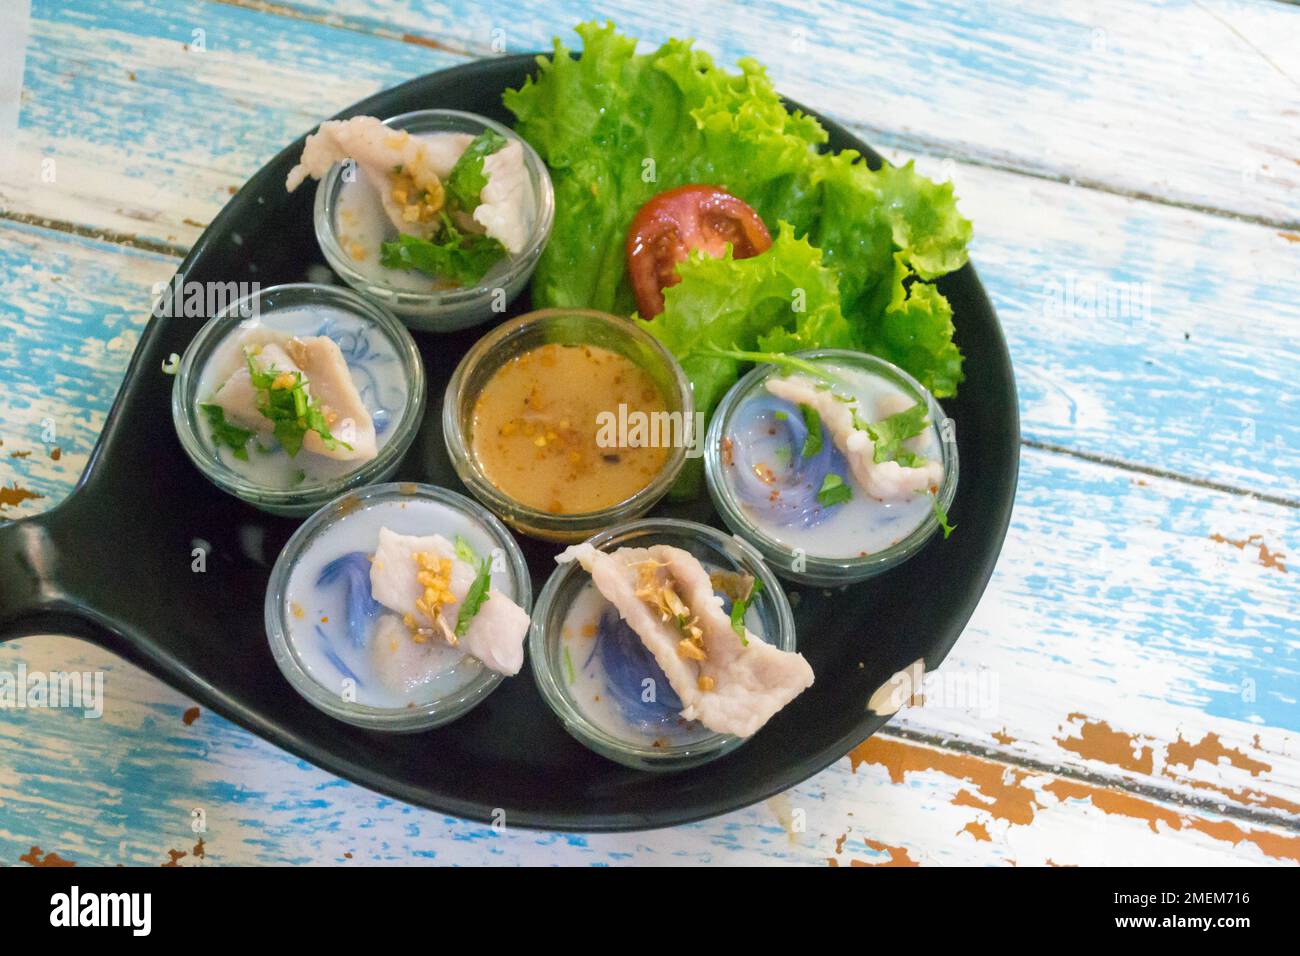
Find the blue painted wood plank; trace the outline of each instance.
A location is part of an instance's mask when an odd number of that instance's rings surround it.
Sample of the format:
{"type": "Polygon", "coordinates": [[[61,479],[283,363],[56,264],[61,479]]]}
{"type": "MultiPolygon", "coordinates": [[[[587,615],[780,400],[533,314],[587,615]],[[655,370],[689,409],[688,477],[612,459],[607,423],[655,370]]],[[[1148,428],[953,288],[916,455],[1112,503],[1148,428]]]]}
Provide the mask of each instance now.
{"type": "Polygon", "coordinates": [[[823,0],[815,4],[774,0],[756,4],[732,0],[710,3],[707,15],[690,0],[577,2],[569,0],[287,0],[275,8],[298,16],[325,17],[363,31],[434,40],[478,55],[546,48],[557,33],[574,46],[571,25],[590,18],[609,18],[650,43],[687,35],[728,62],[749,54],[763,61],[783,92],[845,121],[865,126],[885,145],[1101,186],[1118,191],[1289,223],[1300,222],[1295,161],[1300,155],[1300,129],[1293,119],[1300,74],[1293,52],[1300,46],[1300,11],[1268,0],[1242,3],[1223,0],[1102,0],[1082,5],[1048,5],[999,0],[954,4],[938,0],[823,0]]]}
{"type": "MultiPolygon", "coordinates": [[[[1207,206],[1286,217],[1293,199],[1260,155],[1288,144],[1250,145],[1235,176],[1218,155],[1206,163],[1201,144],[1272,121],[1273,102],[1170,137],[1151,124],[1097,144],[1080,143],[1116,95],[1112,71],[1121,61],[1151,102],[1218,117],[1197,84],[1170,84],[1186,64],[1157,59],[1128,32],[1147,13],[1117,14],[1109,22],[1125,53],[1102,64],[1102,90],[1049,89],[1065,120],[1028,98],[987,116],[978,108],[1017,77],[994,74],[984,86],[976,70],[1053,51],[1013,10],[1002,39],[982,11],[934,24],[977,39],[964,86],[916,112],[906,109],[911,66],[862,109],[860,74],[840,67],[841,85],[818,78],[835,57],[816,36],[811,70],[793,72],[779,49],[772,69],[786,91],[873,127],[877,109],[891,141],[973,160],[930,165],[953,178],[977,227],[976,256],[1004,319],[1024,384],[1026,434],[1044,443],[1294,497],[1298,472],[1288,371],[1295,366],[1295,245],[1278,231],[981,169],[987,163],[1065,178],[1081,159],[1097,160],[1106,188],[1141,192],[1149,180],[1174,204],[1200,189],[1207,206]],[[1073,279],[1118,289],[1149,283],[1152,307],[1138,315],[1063,315],[1046,310],[1050,286],[1073,279]],[[1043,163],[1032,160],[1036,132],[1015,125],[1016,112],[1049,119],[1043,163]],[[1016,154],[989,152],[989,141],[1012,131],[1016,154]]],[[[994,715],[931,707],[904,716],[902,726],[1092,773],[1103,772],[1268,813],[1296,813],[1294,589],[1280,555],[1296,540],[1295,510],[1031,451],[1012,541],[989,596],[951,663],[954,670],[996,670],[1004,703],[994,715]],[[1152,757],[1149,768],[1093,746],[1100,728],[1152,757]]],[[[40,63],[25,95],[22,152],[30,160],[53,154],[61,172],[54,184],[4,183],[0,200],[11,214],[37,214],[183,248],[247,171],[314,120],[375,88],[459,56],[401,40],[401,33],[491,39],[499,13],[379,4],[345,31],[314,21],[308,5],[288,17],[207,4],[37,5],[37,49],[56,51],[40,63]],[[226,130],[174,122],[188,103],[225,111],[226,130]],[[180,49],[204,28],[204,53],[180,49]],[[63,90],[75,85],[87,112],[63,90]]],[[[16,794],[0,783],[0,860],[16,859],[28,834],[53,849],[85,842],[84,860],[149,862],[189,843],[189,794],[217,808],[211,842],[230,860],[334,859],[345,852],[339,833],[364,833],[362,858],[461,860],[805,860],[828,855],[850,812],[864,813],[863,777],[840,766],[789,796],[816,821],[814,837],[794,839],[780,824],[790,803],[643,840],[491,834],[394,805],[322,776],[209,716],[227,747],[200,746],[172,727],[184,703],[148,680],[126,677],[103,752],[90,761],[74,749],[100,732],[54,728],[37,715],[0,715],[0,763],[20,769],[16,794]],[[106,795],[123,809],[99,820],[91,811],[106,795]],[[37,738],[46,760],[10,755],[37,738]],[[120,793],[105,784],[117,765],[128,769],[120,793]],[[156,793],[181,794],[159,808],[156,793]],[[170,779],[155,762],[175,763],[170,779]]],[[[148,302],[137,291],[170,272],[174,259],[3,224],[0,249],[10,308],[62,341],[49,355],[0,336],[0,381],[13,374],[34,408],[67,364],[51,410],[97,414],[71,381],[86,376],[94,396],[123,366],[148,302]],[[63,309],[75,318],[62,333],[48,318],[63,309]],[[15,371],[8,355],[39,361],[15,371]],[[52,290],[65,272],[73,291],[52,290]]],[[[867,855],[888,854],[863,839],[896,841],[932,861],[1011,859],[1008,845],[950,836],[966,823],[1006,823],[959,807],[963,776],[906,777],[914,791],[899,802],[891,774],[872,782],[886,830],[854,837],[867,855]]],[[[1114,825],[1072,799],[1035,818],[1041,842],[1087,858],[1089,846],[1060,832],[1096,834],[1100,845],[1135,851],[1157,824],[1114,825]]],[[[1169,860],[1277,859],[1278,842],[1209,840],[1188,826],[1151,849],[1169,860]]],[[[52,493],[18,509],[45,507],[80,469],[35,457],[0,461],[0,478],[16,474],[52,493]]],[[[529,8],[507,20],[506,46],[567,26],[571,11],[529,8]]],[[[850,17],[907,14],[871,40],[892,46],[924,34],[924,5],[891,4],[850,17]]],[[[760,52],[787,38],[756,20],[721,39],[723,53],[760,52]]],[[[1253,4],[1232,11],[1269,31],[1264,47],[1293,35],[1291,11],[1267,17],[1253,4]]],[[[1159,8],[1182,34],[1194,9],[1176,2],[1159,8]]],[[[2,438],[29,423],[0,408],[2,438]]],[[[878,72],[901,61],[884,57],[867,66],[878,72]]],[[[1011,829],[1019,849],[1033,836],[1011,829]]]]}
{"type": "Polygon", "coordinates": [[[18,224],[4,224],[0,240],[0,393],[0,490],[0,520],[44,510],[65,496],[84,468],[149,312],[152,283],[168,278],[176,266],[174,258],[18,224]],[[21,500],[24,492],[38,497],[21,500]]]}

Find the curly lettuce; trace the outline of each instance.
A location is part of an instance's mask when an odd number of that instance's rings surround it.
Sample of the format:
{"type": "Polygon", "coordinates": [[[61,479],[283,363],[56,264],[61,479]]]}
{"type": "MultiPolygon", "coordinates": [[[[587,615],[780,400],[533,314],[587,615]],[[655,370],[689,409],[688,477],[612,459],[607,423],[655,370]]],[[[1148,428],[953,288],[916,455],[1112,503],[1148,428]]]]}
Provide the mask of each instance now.
{"type": "Polygon", "coordinates": [[[791,224],[781,222],[772,247],[764,254],[735,260],[729,250],[722,258],[712,258],[698,251],[678,265],[679,283],[664,289],[665,310],[652,320],[634,319],[678,357],[693,385],[696,408],[709,416],[728,388],[736,381],[743,361],[715,354],[711,349],[784,352],[814,347],[856,347],[853,331],[841,312],[836,274],[822,264],[823,253],[804,238],[796,238],[791,224]]]}
{"type": "Polygon", "coordinates": [[[720,186],[749,203],[770,227],[781,223],[774,249],[748,260],[690,258],[677,267],[683,281],[665,291],[666,311],[646,326],[682,359],[697,391],[697,406],[709,411],[737,371],[736,360],[692,354],[696,345],[775,351],[840,346],[866,350],[900,364],[940,397],[954,395],[963,375],[948,303],[932,281],[964,265],[972,227],[957,211],[951,185],[932,183],[908,165],[871,170],[856,152],[823,153],[828,136],[817,120],[786,108],[759,63],[741,59],[738,73],[722,69],[688,41],[670,40],[654,51],[638,55],[636,39],[619,34],[612,24],[592,22],[575,28],[584,45],[579,59],[557,38],[552,58],[539,57],[539,73],[503,98],[517,118],[516,129],[546,160],[556,190],[556,216],[553,232],[533,278],[532,296],[535,306],[584,306],[631,315],[635,306],[625,272],[624,241],[629,223],[640,206],[661,191],[694,182],[720,186]],[[801,288],[811,306],[806,315],[790,311],[789,295],[801,288]]]}
{"type": "Polygon", "coordinates": [[[670,40],[652,54],[636,55],[636,39],[618,34],[612,24],[585,23],[576,28],[584,43],[583,56],[577,60],[557,37],[552,58],[539,57],[539,74],[504,95],[505,105],[517,116],[516,131],[538,150],[550,169],[556,196],[556,223],[533,279],[533,302],[540,306],[583,306],[630,314],[635,307],[625,278],[624,241],[627,227],[638,208],[659,192],[694,182],[716,184],[745,200],[770,224],[782,218],[805,230],[812,222],[817,203],[810,164],[827,135],[813,119],[786,110],[760,65],[744,60],[738,75],[717,68],[709,55],[685,41],[670,40]]]}

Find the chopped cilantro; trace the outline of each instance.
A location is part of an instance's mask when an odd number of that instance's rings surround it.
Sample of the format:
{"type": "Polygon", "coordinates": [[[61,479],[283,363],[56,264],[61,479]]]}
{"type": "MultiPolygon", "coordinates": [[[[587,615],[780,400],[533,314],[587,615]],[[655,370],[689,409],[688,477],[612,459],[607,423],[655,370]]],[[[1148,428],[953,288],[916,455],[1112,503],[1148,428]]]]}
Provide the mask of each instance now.
{"type": "Polygon", "coordinates": [[[852,497],[851,488],[840,475],[830,473],[825,476],[822,486],[816,497],[819,504],[827,508],[850,501],[852,497]]]}
{"type": "Polygon", "coordinates": [[[874,460],[877,464],[892,460],[904,467],[917,467],[925,463],[924,457],[902,449],[903,442],[923,432],[927,424],[927,409],[923,404],[917,403],[911,407],[874,423],[865,423],[854,413],[853,423],[855,428],[867,431],[874,444],[874,460]]]}
{"type": "Polygon", "coordinates": [[[785,411],[777,410],[774,414],[775,419],[779,421],[785,421],[788,419],[788,415],[785,411]]]}
{"type": "Polygon", "coordinates": [[[801,454],[805,458],[812,457],[822,450],[824,442],[824,427],[821,419],[816,410],[806,404],[800,404],[799,408],[807,428],[807,434],[804,441],[801,454]]]}
{"type": "Polygon", "coordinates": [[[744,623],[745,615],[749,606],[762,592],[763,586],[760,580],[754,579],[750,588],[745,597],[734,600],[732,606],[730,616],[731,625],[733,629],[741,639],[743,647],[748,645],[744,623]]]}
{"type": "Polygon", "coordinates": [[[380,262],[386,268],[419,271],[435,278],[443,279],[464,287],[476,285],[497,261],[506,256],[506,250],[498,240],[482,234],[462,234],[444,214],[437,241],[403,233],[395,240],[382,243],[380,262]]]}
{"type": "Polygon", "coordinates": [[[333,437],[318,402],[308,396],[306,390],[307,380],[300,371],[280,372],[272,366],[262,370],[257,369],[252,353],[246,356],[251,383],[257,392],[256,404],[259,412],[273,423],[273,436],[290,456],[294,458],[301,449],[307,431],[316,431],[328,448],[338,445],[351,450],[351,445],[333,437]]]}
{"type": "Polygon", "coordinates": [[[933,511],[943,532],[944,539],[947,540],[956,527],[955,525],[950,525],[946,511],[939,502],[937,495],[931,493],[933,511]]]}
{"type": "Polygon", "coordinates": [[[224,409],[218,404],[200,404],[199,408],[207,418],[212,429],[213,442],[230,448],[237,459],[248,461],[247,441],[253,437],[253,432],[228,423],[225,419],[224,409]]]}
{"type": "Polygon", "coordinates": [[[446,180],[445,187],[449,200],[466,213],[472,213],[480,203],[481,194],[488,181],[484,168],[484,159],[506,145],[506,138],[489,129],[477,135],[470,143],[456,162],[446,180]]]}
{"type": "Polygon", "coordinates": [[[460,606],[455,628],[455,633],[458,638],[464,636],[472,620],[487,599],[490,582],[490,560],[483,560],[480,565],[477,573],[460,606]]]}

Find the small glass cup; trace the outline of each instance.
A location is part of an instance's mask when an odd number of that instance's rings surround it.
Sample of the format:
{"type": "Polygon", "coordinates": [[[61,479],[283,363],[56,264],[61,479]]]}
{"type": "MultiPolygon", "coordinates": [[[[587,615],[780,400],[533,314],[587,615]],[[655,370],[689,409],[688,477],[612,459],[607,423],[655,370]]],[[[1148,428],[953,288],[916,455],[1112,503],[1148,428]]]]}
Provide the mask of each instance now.
{"type": "MultiPolygon", "coordinates": [[[[727,392],[711,420],[705,446],[705,473],[711,498],[725,525],[756,548],[781,577],[794,582],[829,587],[845,585],[876,576],[900,564],[921,549],[940,527],[934,511],[927,512],[923,520],[896,544],[861,557],[835,558],[800,552],[758,525],[747,513],[726,476],[722,452],[723,438],[731,432],[731,417],[744,401],[764,390],[767,379],[788,374],[782,369],[766,363],[753,369],[727,392]]],[[[892,382],[915,401],[926,404],[930,426],[938,435],[944,476],[936,497],[946,513],[955,496],[959,471],[957,442],[942,408],[930,392],[906,372],[884,359],[864,353],[834,348],[791,353],[798,358],[862,370],[892,382]]]]}
{"type": "MultiPolygon", "coordinates": [[[[564,658],[563,628],[565,619],[575,598],[591,581],[590,575],[574,560],[558,566],[539,594],[529,636],[529,656],[539,691],[569,733],[587,747],[612,760],[636,769],[663,771],[680,770],[714,760],[742,745],[746,738],[717,733],[688,743],[656,746],[645,740],[620,736],[598,725],[584,713],[569,689],[564,658]]],[[[647,547],[658,543],[683,548],[711,569],[747,574],[762,583],[762,589],[748,609],[759,614],[760,627],[755,631],[766,642],[784,651],[796,651],[796,633],[792,610],[778,580],[752,546],[708,526],[680,519],[651,518],[634,521],[601,532],[588,540],[600,551],[611,552],[623,547],[647,547]]]]}
{"type": "Polygon", "coordinates": [[[387,126],[416,135],[444,132],[461,133],[475,136],[487,129],[521,144],[533,202],[528,214],[530,224],[529,237],[522,251],[499,262],[473,287],[413,291],[361,271],[341,244],[337,227],[337,214],[344,164],[335,164],[317,186],[314,208],[314,225],[318,243],[328,263],[348,285],[392,310],[413,330],[444,332],[467,328],[496,318],[521,292],[531,276],[550,234],[554,218],[554,191],[546,166],[533,148],[510,129],[484,116],[461,111],[437,109],[408,112],[383,121],[387,126]],[[499,295],[497,289],[504,290],[504,302],[499,295]]]}
{"type": "Polygon", "coordinates": [[[269,286],[231,304],[204,325],[186,348],[173,384],[171,407],[174,424],[183,449],[203,474],[219,488],[264,511],[284,516],[304,516],[346,490],[386,479],[392,475],[414,439],[423,416],[425,393],[424,367],[411,333],[387,309],[339,286],[305,283],[269,286]],[[267,487],[224,463],[207,437],[207,425],[200,420],[198,390],[204,367],[220,344],[252,315],[264,323],[278,311],[320,307],[351,313],[386,338],[400,361],[406,390],[405,403],[397,420],[390,425],[392,436],[380,447],[375,458],[336,478],[308,481],[289,488],[267,487]]]}
{"type": "Polygon", "coordinates": [[[692,389],[676,359],[653,337],[626,319],[593,310],[556,308],[533,312],[499,325],[475,344],[459,363],[448,384],[443,405],[443,429],[449,456],[457,473],[473,495],[514,528],[533,537],[560,542],[581,541],[596,532],[644,514],[669,490],[685,462],[688,444],[703,437],[696,434],[692,389]],[[475,403],[487,382],[505,363],[539,346],[553,343],[597,346],[625,356],[645,371],[658,386],[669,414],[681,416],[683,441],[674,443],[659,473],[643,488],[625,500],[596,511],[560,515],[530,507],[506,495],[489,480],[473,451],[473,420],[475,403]]]}
{"type": "Polygon", "coordinates": [[[368,729],[395,732],[412,732],[436,727],[457,719],[482,702],[504,679],[503,675],[484,666],[478,675],[455,691],[426,703],[388,708],[349,701],[311,676],[289,634],[291,626],[288,587],[294,565],[326,531],[363,513],[367,508],[422,499],[441,504],[473,522],[484,532],[507,561],[507,580],[501,592],[528,612],[532,601],[531,579],[523,556],[513,536],[491,513],[465,496],[434,486],[406,481],[374,485],[342,495],[325,505],[300,526],[280,552],[270,576],[264,606],[264,621],[273,658],[290,685],[312,705],[343,722],[368,729]]]}

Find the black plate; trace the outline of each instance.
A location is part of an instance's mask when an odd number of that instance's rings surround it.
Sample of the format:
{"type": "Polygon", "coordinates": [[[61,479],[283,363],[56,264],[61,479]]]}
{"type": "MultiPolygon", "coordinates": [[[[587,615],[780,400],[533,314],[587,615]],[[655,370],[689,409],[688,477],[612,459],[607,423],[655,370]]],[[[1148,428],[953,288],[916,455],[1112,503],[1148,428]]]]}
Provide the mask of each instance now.
{"type": "MultiPolygon", "coordinates": [[[[45,514],[0,526],[0,640],[42,632],[82,636],[126,658],[224,716],[324,769],[401,800],[480,821],[503,809],[509,825],[582,831],[630,830],[678,824],[740,808],[797,784],[838,759],[886,722],[864,710],[870,694],[894,673],[922,656],[928,670],[938,666],[962,631],[987,584],[1008,526],[1017,477],[1019,436],[1016,390],[1004,337],[973,267],[969,265],[939,283],[951,303],[968,374],[959,398],[944,403],[957,425],[961,474],[951,519],[960,526],[948,542],[936,537],[910,562],[876,580],[833,594],[803,586],[796,608],[800,647],[814,668],[817,682],[741,749],[705,767],[673,774],[643,773],[606,761],[571,739],[545,705],[527,668],[464,718],[444,728],[412,735],[389,735],[352,728],[315,710],[289,687],[272,660],[262,625],[262,604],[271,562],[299,522],[267,516],[213,487],[183,454],[168,411],[172,381],[160,368],[171,353],[183,353],[201,319],[150,319],[82,481],[68,499],[45,514]],[[190,570],[196,540],[211,544],[205,574],[190,570]]],[[[306,280],[309,266],[324,263],[312,233],[312,188],[286,194],[283,180],[303,147],[300,139],[256,174],[204,232],[180,268],[192,282],[255,280],[265,285],[306,280]]],[[[478,62],[416,79],[363,101],[341,115],[393,115],[421,108],[458,108],[510,123],[500,95],[535,70],[534,56],[520,55],[478,62]]],[[[450,468],[438,422],[444,385],[457,361],[484,329],[443,336],[416,333],[430,382],[424,425],[397,476],[465,490],[450,468]]],[[[537,591],[553,566],[554,547],[523,540],[537,591]]],[[[833,149],[857,148],[878,163],[880,158],[842,127],[822,118],[833,149]]],[[[718,524],[707,499],[688,507],[662,507],[659,511],[718,524]]]]}

